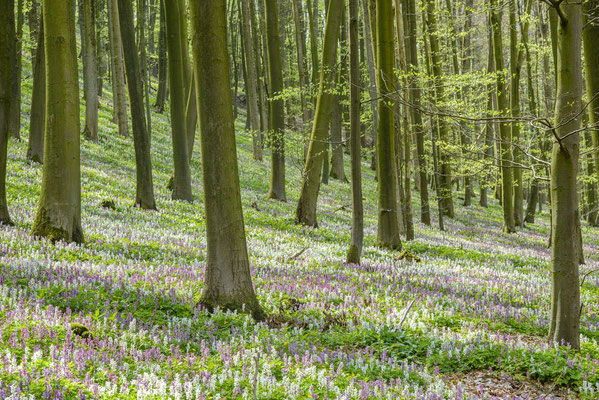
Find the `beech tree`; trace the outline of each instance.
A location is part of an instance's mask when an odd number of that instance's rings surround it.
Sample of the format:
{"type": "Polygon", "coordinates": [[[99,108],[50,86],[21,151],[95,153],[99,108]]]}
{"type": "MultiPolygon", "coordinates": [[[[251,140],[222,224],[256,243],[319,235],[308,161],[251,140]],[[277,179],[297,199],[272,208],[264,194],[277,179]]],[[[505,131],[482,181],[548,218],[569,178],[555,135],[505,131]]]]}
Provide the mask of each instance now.
{"type": "Polygon", "coordinates": [[[249,312],[258,320],[265,319],[265,314],[258,302],[252,284],[244,227],[236,152],[235,131],[232,109],[227,44],[225,0],[190,2],[192,22],[193,51],[198,111],[200,124],[203,177],[205,193],[207,252],[205,286],[200,303],[210,310],[216,307],[249,312]]]}
{"type": "Polygon", "coordinates": [[[44,160],[42,172],[42,183],[39,204],[31,232],[36,236],[46,237],[53,241],[60,240],[82,243],[84,239],[81,223],[80,143],[79,94],[79,79],[76,55],[75,13],[74,0],[45,0],[43,7],[43,23],[46,69],[47,100],[46,104],[45,125],[44,160]]]}
{"type": "Polygon", "coordinates": [[[0,3],[0,224],[12,224],[8,209],[6,195],[7,152],[7,148],[10,134],[9,127],[12,93],[12,78],[15,48],[16,39],[14,17],[14,1],[4,1],[0,3]]]}

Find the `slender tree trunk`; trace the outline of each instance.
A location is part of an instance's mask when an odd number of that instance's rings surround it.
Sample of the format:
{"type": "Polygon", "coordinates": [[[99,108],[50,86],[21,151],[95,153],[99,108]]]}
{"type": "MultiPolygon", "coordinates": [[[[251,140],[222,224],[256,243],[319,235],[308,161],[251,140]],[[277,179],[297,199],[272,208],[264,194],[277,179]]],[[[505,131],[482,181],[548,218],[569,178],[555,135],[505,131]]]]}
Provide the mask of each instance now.
{"type": "Polygon", "coordinates": [[[258,302],[252,284],[244,227],[236,152],[235,135],[228,63],[225,8],[224,0],[191,2],[193,49],[197,99],[201,129],[203,177],[205,190],[206,230],[208,249],[206,268],[205,286],[200,303],[210,309],[218,306],[223,308],[249,312],[259,321],[267,317],[258,302]]]}
{"type": "MultiPolygon", "coordinates": [[[[14,53],[15,61],[13,64],[12,91],[12,95],[10,115],[9,126],[9,136],[20,139],[21,119],[21,108],[22,64],[23,34],[23,0],[16,0],[17,7],[16,36],[16,44],[14,53]]],[[[7,1],[16,1],[14,0],[4,0],[7,1]]]]}
{"type": "Polygon", "coordinates": [[[33,68],[33,83],[31,104],[30,127],[27,158],[35,162],[42,163],[43,161],[44,142],[46,95],[45,51],[43,25],[43,18],[39,25],[36,52],[33,68]]]}
{"type": "MultiPolygon", "coordinates": [[[[344,169],[343,154],[343,140],[342,136],[343,120],[343,108],[341,103],[343,96],[338,93],[334,95],[332,114],[330,125],[331,154],[330,175],[331,178],[347,182],[347,180],[344,169]]],[[[344,66],[348,63],[344,60],[345,55],[342,52],[339,63],[340,66],[337,80],[339,87],[343,87],[344,75],[347,71],[344,66]]],[[[342,5],[342,13],[341,38],[343,38],[343,22],[346,17],[345,5],[342,5]]],[[[345,46],[344,39],[340,43],[341,50],[345,46]]]]}
{"type": "Polygon", "coordinates": [[[378,105],[379,121],[377,136],[377,169],[379,181],[378,186],[378,222],[377,243],[380,247],[392,249],[401,249],[401,243],[399,229],[399,216],[397,196],[397,183],[394,153],[395,149],[394,140],[395,121],[393,96],[395,90],[394,59],[395,55],[394,46],[394,33],[393,26],[394,16],[392,4],[392,0],[376,0],[377,56],[377,86],[380,92],[378,105]]]}
{"type": "MultiPolygon", "coordinates": [[[[590,100],[588,108],[589,112],[589,125],[595,127],[599,124],[599,0],[589,0],[585,5],[584,13],[586,21],[583,31],[583,40],[585,59],[585,72],[587,96],[590,100]]],[[[599,151],[594,151],[592,154],[594,162],[593,173],[599,182],[599,151]]],[[[591,131],[592,148],[599,148],[599,132],[596,128],[591,131]]]]}
{"type": "Polygon", "coordinates": [[[429,200],[427,182],[427,163],[424,144],[425,131],[421,113],[419,107],[421,103],[421,89],[420,89],[417,75],[419,71],[417,45],[416,0],[407,0],[407,41],[408,45],[407,50],[409,55],[408,59],[410,66],[410,70],[411,78],[410,87],[414,89],[409,91],[410,99],[415,106],[410,108],[412,127],[416,139],[416,143],[418,167],[418,174],[420,183],[419,187],[421,208],[421,222],[429,227],[431,223],[429,200]]]}
{"type": "Polygon", "coordinates": [[[7,150],[9,138],[9,126],[12,96],[12,84],[13,72],[15,60],[14,55],[16,51],[16,38],[14,14],[14,1],[4,1],[0,3],[0,224],[12,225],[6,197],[7,150]]]}
{"type": "Polygon", "coordinates": [[[366,55],[369,79],[369,90],[371,110],[373,121],[373,125],[372,142],[374,149],[371,167],[372,169],[376,169],[376,141],[378,129],[378,104],[377,100],[378,96],[376,77],[376,73],[374,49],[374,33],[371,28],[372,28],[370,12],[370,8],[368,4],[369,0],[362,0],[364,18],[363,19],[364,33],[366,44],[366,55]]]}
{"type": "MultiPolygon", "coordinates": [[[[515,232],[515,224],[513,206],[513,184],[511,148],[511,141],[512,141],[509,123],[502,120],[500,124],[500,134],[501,140],[500,144],[502,185],[502,202],[504,222],[504,230],[507,234],[515,232]]],[[[498,110],[504,116],[508,116],[509,108],[507,98],[507,90],[504,79],[501,72],[504,68],[501,23],[501,17],[497,9],[497,0],[491,0],[491,21],[493,33],[493,41],[495,68],[497,72],[497,81],[496,85],[498,102],[498,110]]]]}
{"type": "Polygon", "coordinates": [[[38,207],[32,230],[33,235],[47,238],[52,241],[60,240],[82,243],[84,239],[81,223],[80,143],[79,85],[77,63],[75,23],[75,7],[74,0],[45,0],[43,8],[47,92],[44,158],[41,193],[38,207]]]}
{"type": "Polygon", "coordinates": [[[121,32],[122,43],[125,50],[124,55],[128,88],[131,105],[132,128],[136,158],[136,175],[137,181],[135,205],[143,209],[155,210],[156,206],[153,189],[151,155],[150,150],[150,138],[146,126],[146,121],[144,113],[143,92],[141,81],[141,71],[138,56],[136,49],[132,5],[130,0],[118,0],[118,14],[121,32]]]}
{"type": "Polygon", "coordinates": [[[337,44],[342,13],[342,0],[330,0],[325,31],[322,56],[322,67],[316,108],[308,153],[304,169],[301,190],[296,212],[296,223],[317,227],[316,211],[318,194],[321,180],[321,176],[325,147],[328,143],[328,130],[330,121],[333,96],[331,90],[335,85],[337,53],[337,44]]]}
{"type": "Polygon", "coordinates": [[[163,113],[167,95],[167,61],[166,28],[164,5],[163,1],[159,1],[160,5],[160,28],[159,33],[158,56],[158,83],[159,83],[154,107],[158,113],[163,113]]]}
{"type": "MultiPolygon", "coordinates": [[[[439,118],[439,142],[436,146],[442,146],[439,150],[440,172],[441,190],[443,209],[444,214],[450,218],[454,218],[454,208],[452,194],[452,173],[448,155],[444,147],[449,144],[449,130],[447,122],[444,118],[439,118]]],[[[427,0],[427,23],[433,74],[434,78],[435,96],[435,101],[442,104],[445,100],[445,96],[439,42],[439,37],[434,0],[427,0]]]]}
{"type": "Polygon", "coordinates": [[[551,252],[552,276],[551,317],[549,331],[549,337],[556,343],[568,342],[575,349],[580,349],[580,301],[579,266],[582,256],[580,222],[578,203],[577,178],[579,155],[579,134],[575,133],[580,127],[580,119],[582,88],[581,42],[582,30],[582,6],[580,2],[569,1],[559,4],[557,67],[557,90],[555,114],[555,140],[553,144],[551,172],[551,209],[552,219],[551,252]]]}
{"type": "MultiPolygon", "coordinates": [[[[516,145],[520,145],[520,125],[518,121],[520,117],[520,87],[521,61],[523,58],[523,53],[519,50],[518,31],[516,21],[517,0],[511,0],[509,6],[510,46],[510,69],[511,77],[510,110],[513,121],[511,125],[511,141],[516,145]]],[[[514,162],[512,170],[513,176],[513,194],[514,220],[515,226],[523,226],[523,191],[522,170],[519,166],[522,162],[521,150],[515,146],[512,152],[514,162]]]]}
{"type": "MultiPolygon", "coordinates": [[[[284,103],[282,99],[270,100],[270,136],[271,158],[271,176],[270,187],[266,198],[282,201],[286,201],[285,187],[285,149],[284,134],[285,126],[284,103]]],[[[273,97],[279,95],[283,89],[282,63],[280,49],[280,44],[277,0],[266,0],[265,5],[268,48],[268,54],[270,85],[270,96],[273,97]]]]}
{"type": "Polygon", "coordinates": [[[184,51],[182,40],[180,26],[185,15],[179,8],[179,0],[164,0],[165,5],[166,27],[168,55],[168,69],[171,105],[170,103],[172,135],[174,171],[172,190],[172,199],[177,200],[193,201],[191,185],[191,175],[189,162],[188,141],[185,117],[186,103],[185,78],[182,52],[184,51]]]}
{"type": "Polygon", "coordinates": [[[360,74],[358,32],[358,0],[349,0],[349,12],[350,72],[350,134],[352,190],[352,228],[351,241],[347,256],[346,263],[360,264],[363,244],[363,207],[361,173],[361,137],[360,130],[361,126],[360,117],[360,89],[361,85],[360,74]]]}
{"type": "Polygon", "coordinates": [[[302,114],[302,122],[301,131],[304,143],[304,159],[307,154],[308,145],[307,136],[307,132],[310,121],[309,109],[306,101],[308,87],[307,68],[305,58],[307,53],[305,39],[306,35],[303,10],[302,5],[302,0],[293,0],[293,12],[297,53],[297,58],[300,94],[300,102],[302,114]]]}
{"type": "Polygon", "coordinates": [[[85,86],[84,84],[86,107],[86,118],[85,127],[83,132],[85,137],[90,140],[94,141],[98,141],[98,77],[97,68],[96,45],[95,18],[95,8],[93,0],[84,0],[83,4],[84,12],[84,36],[85,44],[83,47],[85,61],[84,64],[84,74],[85,86]]]}
{"type": "Polygon", "coordinates": [[[138,51],[140,55],[141,72],[145,110],[146,124],[150,139],[152,135],[151,108],[150,103],[150,91],[151,77],[149,74],[147,56],[147,50],[145,34],[145,26],[147,18],[147,0],[137,0],[137,31],[138,51]]]}
{"type": "Polygon", "coordinates": [[[242,25],[244,38],[244,51],[246,63],[246,71],[247,77],[246,82],[247,100],[250,125],[250,130],[253,141],[253,156],[255,160],[262,161],[262,146],[259,135],[260,127],[260,114],[258,104],[258,81],[256,75],[256,64],[251,27],[251,19],[250,12],[256,12],[253,10],[250,11],[249,0],[241,0],[243,21],[242,25]]]}
{"type": "MultiPolygon", "coordinates": [[[[116,110],[116,123],[118,127],[118,131],[121,136],[128,137],[129,133],[127,118],[127,103],[125,89],[125,72],[123,62],[123,41],[119,18],[119,0],[110,0],[111,4],[113,45],[113,55],[114,68],[113,72],[114,76],[115,92],[114,106],[116,110]]],[[[135,46],[130,49],[130,51],[138,52],[135,46]]]]}

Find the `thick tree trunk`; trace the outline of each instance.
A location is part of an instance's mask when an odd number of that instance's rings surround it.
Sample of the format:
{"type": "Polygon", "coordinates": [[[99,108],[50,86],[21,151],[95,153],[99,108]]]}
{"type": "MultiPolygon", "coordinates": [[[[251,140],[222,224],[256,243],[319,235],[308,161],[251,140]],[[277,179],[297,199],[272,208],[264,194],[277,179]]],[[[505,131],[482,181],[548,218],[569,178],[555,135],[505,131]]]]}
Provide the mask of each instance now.
{"type": "MultiPolygon", "coordinates": [[[[282,201],[286,201],[285,187],[285,143],[284,139],[285,127],[284,102],[281,98],[270,101],[270,137],[271,159],[271,174],[270,187],[266,198],[282,201]]],[[[282,60],[281,59],[280,36],[278,20],[278,9],[277,0],[266,0],[265,5],[268,52],[270,91],[270,97],[278,96],[283,90],[282,60]]]]}
{"type": "Polygon", "coordinates": [[[259,321],[267,317],[258,302],[252,284],[244,227],[237,162],[234,125],[229,75],[226,32],[225,0],[191,2],[193,49],[197,99],[201,136],[202,163],[205,194],[207,249],[205,287],[200,302],[210,310],[217,307],[249,312],[259,321]]]}
{"type": "Polygon", "coordinates": [[[131,105],[131,111],[134,145],[136,157],[136,192],[135,205],[143,209],[156,209],[153,187],[150,145],[150,138],[146,126],[141,79],[141,71],[135,44],[134,27],[132,7],[130,0],[118,0],[118,14],[121,32],[122,43],[125,50],[124,54],[128,88],[131,105]]]}
{"type": "Polygon", "coordinates": [[[33,235],[47,238],[53,241],[60,240],[82,243],[84,239],[81,223],[80,143],[79,88],[76,48],[75,19],[75,7],[74,0],[45,0],[43,9],[47,91],[44,158],[41,193],[38,208],[32,230],[33,235]]]}
{"type": "Polygon", "coordinates": [[[394,103],[393,99],[395,88],[394,63],[395,54],[394,47],[394,33],[393,26],[394,16],[392,4],[392,0],[376,0],[377,53],[377,86],[380,92],[378,104],[379,120],[377,136],[378,205],[378,222],[377,245],[384,248],[395,249],[401,249],[401,241],[399,231],[399,215],[397,195],[397,171],[395,167],[395,149],[394,140],[395,126],[394,103]]]}
{"type": "Polygon", "coordinates": [[[349,14],[350,70],[350,146],[352,186],[352,226],[351,241],[346,260],[347,263],[360,264],[363,244],[363,207],[361,173],[361,138],[360,129],[361,125],[360,118],[360,88],[361,86],[360,75],[358,32],[358,0],[349,0],[349,14]]]}
{"type": "Polygon", "coordinates": [[[180,26],[185,15],[179,8],[179,0],[164,0],[165,6],[166,26],[168,57],[168,69],[170,93],[170,105],[172,136],[174,173],[173,177],[172,196],[173,200],[184,200],[189,202],[193,201],[191,185],[191,175],[189,162],[188,141],[185,117],[186,103],[185,78],[182,51],[184,51],[180,26]]]}
{"type": "Polygon", "coordinates": [[[84,10],[84,36],[85,44],[83,47],[85,61],[84,64],[84,76],[85,86],[84,84],[86,107],[86,118],[85,127],[83,132],[85,137],[90,140],[94,141],[98,141],[98,77],[97,68],[96,45],[95,18],[95,8],[93,0],[84,0],[83,6],[84,10]]]}
{"type": "Polygon", "coordinates": [[[558,21],[557,92],[555,114],[555,140],[553,144],[551,175],[551,212],[552,218],[551,251],[552,277],[551,314],[549,337],[556,343],[568,342],[574,349],[580,349],[580,302],[579,265],[582,256],[580,222],[578,203],[577,179],[579,155],[579,136],[582,89],[581,42],[582,30],[582,6],[580,2],[564,1],[559,7],[561,12],[558,21]]]}
{"type": "MultiPolygon", "coordinates": [[[[119,0],[111,0],[111,6],[112,29],[113,43],[113,52],[112,54],[114,66],[113,73],[114,74],[113,83],[115,87],[114,93],[116,98],[114,99],[115,115],[115,121],[118,127],[118,131],[121,136],[128,137],[129,133],[127,114],[127,103],[125,89],[125,72],[123,62],[123,41],[120,24],[119,15],[119,0]]],[[[129,50],[136,53],[138,49],[134,46],[129,50]]]]}
{"type": "Polygon", "coordinates": [[[307,158],[304,168],[301,192],[296,211],[296,223],[312,226],[317,226],[317,219],[316,214],[318,193],[320,188],[321,176],[325,148],[328,144],[328,130],[330,121],[333,96],[331,90],[335,85],[337,53],[337,44],[342,12],[342,0],[330,0],[324,39],[322,57],[322,66],[317,102],[307,158]]]}
{"type": "Polygon", "coordinates": [[[4,224],[13,225],[9,213],[6,196],[7,149],[9,138],[9,125],[12,95],[12,88],[13,66],[15,60],[14,55],[16,51],[16,39],[14,15],[14,1],[4,1],[0,3],[0,224],[4,224]]]}
{"type": "Polygon", "coordinates": [[[307,53],[305,39],[306,35],[304,17],[302,5],[302,0],[293,0],[293,16],[294,20],[298,70],[300,92],[300,102],[302,113],[302,121],[301,132],[304,143],[304,159],[307,154],[308,144],[307,137],[307,133],[310,121],[309,109],[306,101],[308,86],[307,70],[305,57],[307,53]]]}
{"type": "Polygon", "coordinates": [[[30,127],[27,158],[35,162],[42,163],[43,161],[44,142],[46,95],[45,51],[44,41],[43,20],[39,23],[38,31],[37,46],[35,58],[33,66],[33,83],[31,104],[30,127]]]}
{"type": "MultiPolygon", "coordinates": [[[[511,146],[511,134],[509,122],[502,121],[500,124],[500,135],[501,139],[500,146],[500,157],[502,181],[502,202],[504,222],[504,230],[507,234],[515,232],[515,225],[513,203],[513,184],[511,146]]],[[[504,116],[509,115],[509,109],[507,97],[507,90],[504,78],[501,74],[504,68],[503,50],[502,43],[501,18],[497,8],[497,0],[491,0],[491,21],[493,33],[493,41],[495,68],[498,72],[496,85],[498,102],[498,111],[504,116]]]]}

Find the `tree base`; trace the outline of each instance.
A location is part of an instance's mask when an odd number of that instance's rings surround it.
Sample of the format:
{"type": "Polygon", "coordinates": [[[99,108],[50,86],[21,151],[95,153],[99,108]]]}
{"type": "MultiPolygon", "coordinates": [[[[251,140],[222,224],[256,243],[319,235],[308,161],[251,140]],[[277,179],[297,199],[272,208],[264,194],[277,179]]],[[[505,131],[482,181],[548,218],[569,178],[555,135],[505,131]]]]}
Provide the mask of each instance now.
{"type": "Polygon", "coordinates": [[[346,261],[347,264],[353,264],[360,265],[361,262],[360,257],[360,252],[357,246],[351,244],[348,250],[346,261]]]}
{"type": "Polygon", "coordinates": [[[59,241],[74,242],[80,244],[84,243],[84,238],[81,226],[75,221],[73,221],[73,225],[70,232],[62,227],[58,227],[54,226],[44,207],[40,207],[37,214],[33,225],[32,234],[37,237],[44,237],[53,242],[59,241]]]}
{"type": "Polygon", "coordinates": [[[253,305],[249,305],[238,301],[221,301],[203,296],[197,304],[203,306],[209,313],[213,313],[217,307],[224,310],[231,311],[236,311],[240,313],[250,314],[254,319],[255,321],[260,322],[266,320],[267,316],[268,316],[256,301],[252,301],[253,305]]]}

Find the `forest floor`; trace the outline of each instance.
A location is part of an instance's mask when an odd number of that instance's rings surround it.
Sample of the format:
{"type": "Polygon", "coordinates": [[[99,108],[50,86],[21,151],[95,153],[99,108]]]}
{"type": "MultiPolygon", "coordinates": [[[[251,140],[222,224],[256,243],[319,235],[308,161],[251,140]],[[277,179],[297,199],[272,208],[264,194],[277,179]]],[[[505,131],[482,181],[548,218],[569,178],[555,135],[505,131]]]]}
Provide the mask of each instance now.
{"type": "MultiPolygon", "coordinates": [[[[238,119],[238,150],[245,221],[252,272],[259,300],[270,316],[268,322],[256,323],[247,315],[218,311],[211,315],[195,306],[203,286],[206,242],[199,148],[195,150],[192,162],[195,203],[172,201],[166,185],[172,169],[168,112],[153,115],[152,156],[158,212],[133,209],[135,169],[132,139],[119,137],[110,119],[112,106],[108,89],[101,101],[101,129],[98,143],[82,141],[82,219],[86,245],[51,243],[30,234],[38,200],[43,167],[25,160],[28,113],[23,112],[24,142],[10,141],[7,198],[15,226],[0,228],[0,399],[45,399],[297,399],[598,399],[599,395],[599,274],[589,274],[582,288],[581,352],[549,344],[546,339],[549,319],[550,281],[547,212],[543,212],[534,223],[512,235],[501,233],[501,209],[494,200],[489,208],[457,206],[456,219],[446,220],[446,232],[430,227],[418,223],[418,195],[414,192],[415,240],[403,246],[421,259],[420,263],[397,259],[399,254],[376,248],[376,182],[366,160],[363,164],[366,238],[362,265],[344,265],[351,227],[350,185],[336,180],[321,187],[317,230],[294,225],[293,217],[300,186],[299,145],[288,151],[286,203],[265,200],[269,174],[268,151],[263,162],[252,161],[251,140],[238,119]],[[92,333],[85,339],[72,332],[71,323],[81,324],[92,333]],[[104,201],[114,201],[115,208],[101,207],[104,201]]],[[[599,230],[583,225],[585,261],[582,274],[599,266],[599,230]]],[[[26,79],[24,93],[29,97],[31,81],[26,79]]]]}

